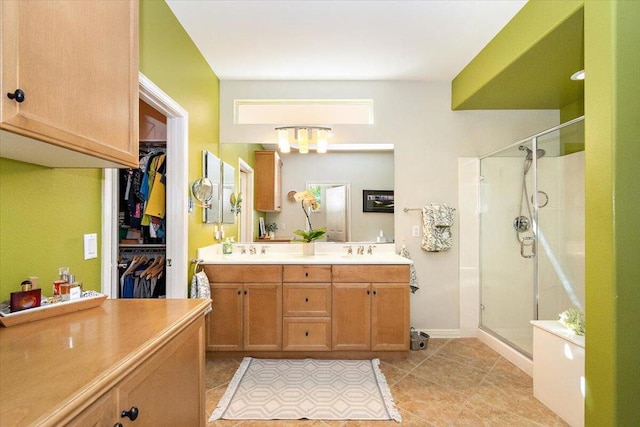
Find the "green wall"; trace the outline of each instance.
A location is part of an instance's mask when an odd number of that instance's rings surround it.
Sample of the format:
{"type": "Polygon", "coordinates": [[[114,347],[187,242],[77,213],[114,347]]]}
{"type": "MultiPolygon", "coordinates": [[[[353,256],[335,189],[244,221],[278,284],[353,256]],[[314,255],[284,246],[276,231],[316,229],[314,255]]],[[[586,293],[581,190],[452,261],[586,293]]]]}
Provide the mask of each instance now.
{"type": "MultiPolygon", "coordinates": [[[[69,267],[87,289],[100,290],[100,258],[84,261],[83,256],[83,233],[98,233],[100,246],[101,218],[101,169],[51,169],[0,158],[0,300],[8,299],[10,292],[20,290],[20,282],[28,276],[38,276],[45,294],[51,295],[51,282],[57,278],[57,269],[61,266],[69,267]]],[[[140,2],[140,70],[185,109],[189,112],[189,183],[201,175],[201,151],[205,149],[217,153],[219,133],[219,81],[164,1],[144,0],[140,2]]],[[[189,217],[189,256],[194,258],[196,247],[212,244],[212,226],[201,223],[202,211],[197,207],[189,217]]]]}
{"type": "Polygon", "coordinates": [[[83,233],[97,233],[100,237],[101,225],[101,171],[94,169],[53,169],[6,159],[0,157],[0,300],[7,300],[11,292],[19,291],[21,282],[29,276],[37,276],[44,295],[52,296],[52,282],[58,278],[58,267],[68,267],[85,288],[100,291],[100,259],[83,260],[83,233]]]}
{"type": "Polygon", "coordinates": [[[640,426],[640,412],[637,405],[640,392],[640,293],[640,228],[637,223],[640,210],[640,103],[640,90],[638,46],[640,42],[640,1],[586,1],[585,6],[585,58],[586,174],[586,325],[587,329],[586,350],[586,426],[640,426]]]}
{"type": "MultiPolygon", "coordinates": [[[[219,80],[165,2],[154,0],[141,0],[140,5],[140,70],[151,80],[189,113],[189,125],[188,182],[191,183],[202,175],[202,149],[218,154],[219,132],[219,80]]],[[[202,224],[202,210],[197,206],[189,216],[188,233],[189,258],[195,257],[196,249],[213,243],[213,224],[202,224]]]]}

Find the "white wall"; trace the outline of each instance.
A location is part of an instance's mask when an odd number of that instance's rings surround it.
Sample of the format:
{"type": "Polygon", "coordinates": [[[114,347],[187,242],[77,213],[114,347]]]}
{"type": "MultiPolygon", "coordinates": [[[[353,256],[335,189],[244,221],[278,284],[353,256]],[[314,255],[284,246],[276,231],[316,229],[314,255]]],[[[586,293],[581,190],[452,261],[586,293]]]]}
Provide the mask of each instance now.
{"type": "MultiPolygon", "coordinates": [[[[449,82],[382,82],[345,81],[341,82],[295,81],[220,81],[220,127],[222,143],[277,143],[273,125],[233,125],[233,99],[374,99],[374,125],[333,125],[334,142],[394,143],[394,173],[396,212],[393,216],[397,249],[405,241],[414,261],[421,290],[411,296],[411,326],[431,331],[432,335],[459,334],[459,311],[458,244],[448,252],[428,253],[420,249],[420,238],[410,236],[412,226],[420,223],[419,211],[402,212],[403,207],[416,208],[429,203],[445,203],[454,207],[458,207],[458,157],[475,157],[496,150],[528,136],[558,124],[559,115],[557,110],[529,111],[451,111],[451,86],[449,82]]],[[[456,223],[453,231],[455,239],[459,230],[456,223]]]]}
{"type": "MultiPolygon", "coordinates": [[[[394,190],[394,168],[392,152],[376,152],[354,153],[336,152],[328,154],[310,153],[303,156],[295,153],[283,154],[281,158],[283,163],[282,174],[283,196],[290,191],[301,191],[306,188],[306,182],[330,182],[334,183],[345,182],[350,183],[350,224],[352,241],[375,241],[381,229],[390,242],[394,235],[394,215],[389,213],[362,213],[362,190],[394,190]]],[[[305,218],[299,203],[288,201],[284,198],[281,213],[267,213],[266,223],[276,222],[280,228],[276,234],[280,237],[294,237],[293,230],[305,228],[305,218]]],[[[326,217],[323,210],[319,213],[311,213],[311,220],[314,228],[326,225],[326,217]]]]}

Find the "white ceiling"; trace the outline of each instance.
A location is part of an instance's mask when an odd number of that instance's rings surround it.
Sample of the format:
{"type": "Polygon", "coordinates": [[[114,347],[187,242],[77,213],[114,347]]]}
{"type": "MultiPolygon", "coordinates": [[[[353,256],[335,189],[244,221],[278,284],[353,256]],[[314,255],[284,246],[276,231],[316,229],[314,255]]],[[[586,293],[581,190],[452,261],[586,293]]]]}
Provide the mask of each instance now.
{"type": "Polygon", "coordinates": [[[324,1],[284,0],[279,1],[265,0],[165,0],[219,78],[225,80],[399,80],[451,81],[525,4],[527,0],[418,0],[372,1],[330,0],[324,1]]]}

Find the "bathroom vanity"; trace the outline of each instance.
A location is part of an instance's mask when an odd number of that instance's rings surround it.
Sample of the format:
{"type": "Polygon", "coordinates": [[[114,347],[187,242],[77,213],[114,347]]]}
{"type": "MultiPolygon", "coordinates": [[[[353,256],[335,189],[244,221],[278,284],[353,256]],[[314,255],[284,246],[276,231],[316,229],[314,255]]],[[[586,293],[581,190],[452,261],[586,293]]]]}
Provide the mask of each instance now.
{"type": "Polygon", "coordinates": [[[240,357],[244,356],[290,358],[399,358],[406,357],[410,348],[409,301],[410,260],[395,254],[391,244],[386,251],[372,245],[355,245],[353,253],[348,254],[341,244],[319,245],[314,256],[303,256],[300,244],[283,244],[271,246],[264,254],[259,244],[242,254],[237,247],[232,255],[217,254],[214,247],[198,253],[203,262],[203,269],[209,278],[213,311],[207,317],[206,347],[209,357],[240,357]],[[371,246],[372,254],[362,249],[371,246]]]}

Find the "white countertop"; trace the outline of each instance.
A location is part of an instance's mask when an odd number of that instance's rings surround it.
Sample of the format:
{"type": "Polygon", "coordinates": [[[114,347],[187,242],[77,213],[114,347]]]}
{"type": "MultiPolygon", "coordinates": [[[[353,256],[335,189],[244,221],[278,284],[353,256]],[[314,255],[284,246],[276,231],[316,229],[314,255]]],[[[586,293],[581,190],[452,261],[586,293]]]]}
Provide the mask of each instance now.
{"type": "Polygon", "coordinates": [[[559,321],[553,320],[533,320],[529,322],[532,324],[532,325],[566,340],[580,347],[585,348],[585,336],[581,336],[577,335],[572,331],[564,326],[559,321]]]}
{"type": "Polygon", "coordinates": [[[233,253],[228,255],[222,254],[222,244],[217,244],[197,249],[197,258],[204,264],[397,264],[412,264],[412,261],[395,253],[395,244],[391,243],[386,244],[374,243],[340,243],[316,242],[315,256],[306,256],[302,254],[302,245],[298,243],[285,243],[271,244],[256,243],[252,244],[246,243],[233,244],[233,253]],[[357,254],[357,249],[360,245],[364,246],[364,254],[357,254]],[[351,246],[354,254],[347,254],[346,246],[351,246]],[[256,253],[250,255],[249,246],[255,247],[256,253]],[[246,254],[241,254],[240,246],[245,246],[246,254]],[[262,246],[266,246],[266,254],[261,254],[262,246]],[[367,253],[368,246],[372,246],[372,254],[367,253]]]}

